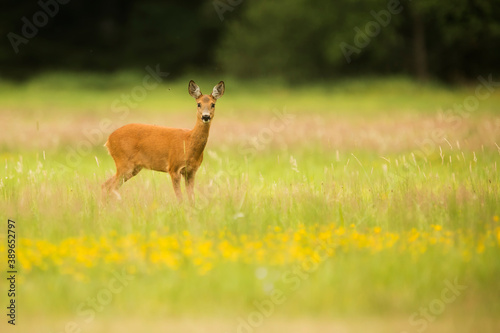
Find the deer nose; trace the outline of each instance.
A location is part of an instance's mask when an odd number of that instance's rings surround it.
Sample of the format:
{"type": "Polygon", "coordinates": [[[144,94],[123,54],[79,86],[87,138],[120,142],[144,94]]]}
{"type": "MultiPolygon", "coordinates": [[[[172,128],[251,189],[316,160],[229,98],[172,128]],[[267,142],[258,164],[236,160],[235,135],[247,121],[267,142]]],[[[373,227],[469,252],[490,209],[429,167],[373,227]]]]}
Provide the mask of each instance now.
{"type": "Polygon", "coordinates": [[[206,123],[210,121],[210,115],[208,114],[203,114],[201,118],[204,123],[206,123]]]}

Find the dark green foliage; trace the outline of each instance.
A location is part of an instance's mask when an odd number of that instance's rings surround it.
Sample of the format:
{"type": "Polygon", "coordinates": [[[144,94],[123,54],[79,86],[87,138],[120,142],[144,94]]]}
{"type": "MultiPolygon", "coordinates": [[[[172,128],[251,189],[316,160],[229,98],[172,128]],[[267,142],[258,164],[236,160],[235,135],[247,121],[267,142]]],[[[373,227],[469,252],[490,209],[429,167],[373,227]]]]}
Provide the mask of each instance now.
{"type": "MultiPolygon", "coordinates": [[[[304,0],[254,0],[250,1],[224,0],[208,1],[196,0],[187,2],[173,1],[94,1],[72,0],[65,4],[59,4],[55,14],[39,27],[34,37],[23,37],[24,17],[32,23],[34,15],[42,10],[41,4],[33,1],[17,1],[2,9],[0,16],[0,74],[20,78],[41,70],[71,70],[112,71],[120,69],[142,69],[147,65],[159,64],[174,76],[193,71],[242,77],[278,77],[293,83],[313,79],[328,79],[340,76],[394,74],[409,74],[421,79],[434,78],[451,81],[473,80],[479,75],[500,73],[500,2],[487,0],[457,0],[452,3],[427,0],[414,1],[402,0],[317,0],[312,2],[304,0]],[[25,39],[13,48],[11,32],[25,39]],[[391,7],[398,9],[387,17],[391,7]]],[[[41,3],[54,5],[57,0],[42,0],[41,3]]]]}

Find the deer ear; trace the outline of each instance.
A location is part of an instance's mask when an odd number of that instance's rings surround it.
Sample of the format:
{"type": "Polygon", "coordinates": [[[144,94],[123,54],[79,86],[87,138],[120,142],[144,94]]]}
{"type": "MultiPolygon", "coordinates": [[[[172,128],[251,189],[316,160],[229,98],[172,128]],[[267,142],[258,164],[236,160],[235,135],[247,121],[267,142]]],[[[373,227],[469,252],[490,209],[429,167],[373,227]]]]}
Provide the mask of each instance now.
{"type": "Polygon", "coordinates": [[[220,81],[213,89],[212,96],[216,99],[220,98],[224,93],[225,89],[225,85],[223,81],[220,81]]]}
{"type": "Polygon", "coordinates": [[[192,80],[191,79],[189,83],[188,90],[189,94],[196,99],[200,97],[202,94],[198,85],[192,80]]]}

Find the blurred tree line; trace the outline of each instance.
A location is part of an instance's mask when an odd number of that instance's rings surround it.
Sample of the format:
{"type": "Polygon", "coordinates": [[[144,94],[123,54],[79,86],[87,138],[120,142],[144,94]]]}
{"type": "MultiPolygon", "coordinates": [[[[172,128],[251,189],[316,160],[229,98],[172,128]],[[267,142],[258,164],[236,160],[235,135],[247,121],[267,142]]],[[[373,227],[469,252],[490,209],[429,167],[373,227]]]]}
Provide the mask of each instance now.
{"type": "Polygon", "coordinates": [[[479,74],[500,73],[500,0],[457,0],[453,1],[409,0],[273,0],[193,0],[189,1],[131,0],[46,0],[32,1],[16,0],[4,5],[0,17],[0,33],[3,37],[0,50],[0,71],[3,76],[22,78],[44,70],[76,70],[113,71],[121,69],[142,69],[147,65],[161,64],[162,69],[176,75],[194,71],[231,75],[242,78],[263,77],[279,77],[294,82],[311,79],[329,79],[341,76],[399,74],[412,75],[419,79],[436,78],[448,81],[472,80],[479,74]]]}

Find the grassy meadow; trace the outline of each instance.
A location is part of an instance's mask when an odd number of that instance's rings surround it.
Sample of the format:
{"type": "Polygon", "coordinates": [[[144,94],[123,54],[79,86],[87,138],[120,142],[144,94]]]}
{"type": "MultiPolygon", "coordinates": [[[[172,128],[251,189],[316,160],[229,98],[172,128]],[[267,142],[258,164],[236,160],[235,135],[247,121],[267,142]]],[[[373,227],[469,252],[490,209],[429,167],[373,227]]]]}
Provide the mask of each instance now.
{"type": "MultiPolygon", "coordinates": [[[[500,202],[499,198],[500,90],[482,88],[480,97],[475,97],[480,81],[456,89],[433,83],[421,85],[404,78],[364,78],[290,87],[280,82],[245,82],[225,78],[226,93],[218,102],[202,166],[196,175],[196,204],[177,202],[167,174],[143,170],[120,189],[122,200],[102,197],[100,185],[114,173],[114,164],[103,145],[111,131],[131,121],[191,129],[195,121],[195,102],[187,93],[188,78],[171,80],[167,77],[156,88],[144,89],[142,73],[121,73],[110,75],[51,73],[20,83],[0,81],[0,190],[3,225],[0,242],[0,255],[7,257],[7,219],[16,220],[17,289],[18,316],[15,330],[2,319],[2,331],[37,332],[290,332],[496,332],[500,330],[500,202]]],[[[194,78],[205,94],[210,91],[221,78],[194,78]]],[[[6,303],[7,280],[1,279],[2,303],[6,303]]]]}

